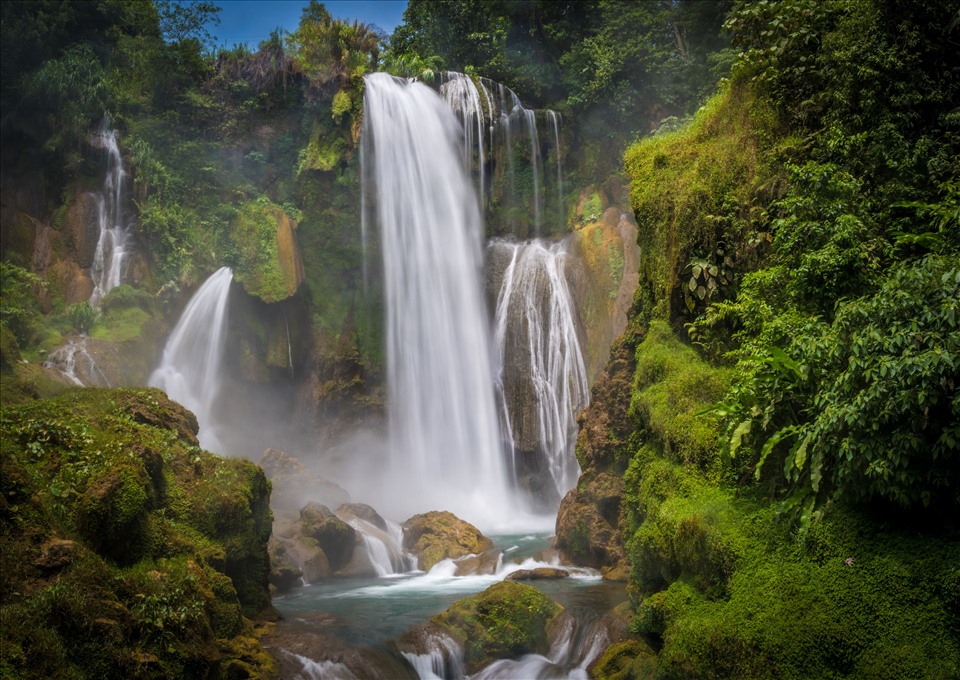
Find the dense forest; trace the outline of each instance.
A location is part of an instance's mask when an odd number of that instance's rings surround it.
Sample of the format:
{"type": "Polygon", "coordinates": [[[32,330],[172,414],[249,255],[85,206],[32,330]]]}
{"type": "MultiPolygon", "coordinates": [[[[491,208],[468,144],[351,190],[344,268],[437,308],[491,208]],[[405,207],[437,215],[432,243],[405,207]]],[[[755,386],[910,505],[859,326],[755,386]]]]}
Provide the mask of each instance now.
{"type": "MultiPolygon", "coordinates": [[[[389,409],[383,273],[366,265],[365,77],[380,71],[440,89],[453,73],[507,88],[531,111],[550,111],[557,133],[533,151],[556,175],[541,176],[528,148],[508,139],[509,162],[479,156],[485,238],[575,240],[600,296],[580,309],[591,381],[590,404],[577,416],[579,480],[558,505],[554,546],[564,564],[588,567],[627,587],[620,628],[583,672],[601,678],[952,678],[960,674],[960,60],[960,4],[952,0],[411,0],[395,32],[337,18],[311,0],[294,32],[275,31],[255,48],[216,46],[217,5],[140,0],[38,1],[2,3],[0,348],[0,674],[6,677],[276,677],[288,672],[269,638],[277,624],[268,584],[277,585],[276,539],[280,480],[259,455],[268,448],[331,450],[358,427],[380,428],[389,409]],[[224,266],[235,281],[223,392],[236,421],[223,436],[225,458],[202,448],[195,415],[146,384],[179,317],[202,283],[224,266]],[[124,218],[134,243],[122,280],[101,295],[93,223],[110,143],[124,161],[124,218]],[[636,286],[616,340],[593,329],[635,273],[636,286]],[[636,224],[636,258],[609,250],[605,222],[636,224]],[[81,339],[91,369],[57,369],[56,358],[81,339]],[[558,198],[530,213],[542,188],[558,198]]],[[[451,629],[491,619],[467,639],[527,638],[495,616],[558,616],[551,605],[503,586],[500,600],[457,605],[433,620],[451,629]]],[[[491,659],[528,654],[536,645],[489,643],[491,659]]],[[[386,678],[413,668],[373,665],[386,678]]],[[[338,519],[309,519],[329,532],[338,519]]],[[[470,673],[483,667],[468,648],[470,673]]]]}

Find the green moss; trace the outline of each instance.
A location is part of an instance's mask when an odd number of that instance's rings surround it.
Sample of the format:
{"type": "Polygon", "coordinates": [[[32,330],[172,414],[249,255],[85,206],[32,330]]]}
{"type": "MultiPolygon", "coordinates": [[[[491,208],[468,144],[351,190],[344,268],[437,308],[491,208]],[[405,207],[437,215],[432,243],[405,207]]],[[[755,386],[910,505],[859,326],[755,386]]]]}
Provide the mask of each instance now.
{"type": "Polygon", "coordinates": [[[233,656],[268,678],[272,665],[263,666],[230,639],[250,635],[244,613],[253,615],[268,604],[266,542],[270,532],[269,486],[261,471],[246,460],[225,460],[196,448],[196,418],[156,390],[116,390],[84,389],[3,409],[0,419],[0,573],[0,616],[19,625],[0,627],[0,669],[11,677],[208,677],[233,656]]]}
{"type": "Polygon", "coordinates": [[[291,296],[296,290],[297,281],[291,283],[287,270],[295,267],[294,262],[284,262],[278,241],[279,227],[282,220],[290,220],[281,207],[262,197],[254,201],[248,201],[241,204],[232,223],[230,235],[238,249],[237,257],[233,263],[235,279],[242,284],[246,292],[266,302],[278,302],[291,296]]]}
{"type": "Polygon", "coordinates": [[[145,331],[152,318],[149,313],[137,307],[114,307],[103,314],[93,326],[90,332],[91,337],[108,341],[114,343],[119,343],[144,340],[145,331]]]}
{"type": "MultiPolygon", "coordinates": [[[[638,239],[644,255],[640,268],[641,287],[649,286],[653,292],[653,316],[671,321],[687,314],[675,294],[681,282],[680,274],[691,257],[712,255],[720,242],[747,243],[743,236],[751,227],[753,200],[772,172],[764,163],[759,152],[767,143],[776,118],[748,86],[729,85],[705,104],[690,123],[677,131],[645,138],[629,147],[624,160],[631,182],[631,202],[639,225],[638,239]]],[[[740,256],[749,257],[745,249],[740,256]]]]}
{"type": "Polygon", "coordinates": [[[455,602],[449,609],[434,618],[433,622],[445,628],[460,641],[464,648],[464,658],[468,673],[473,673],[497,658],[516,658],[524,654],[535,653],[545,654],[549,647],[549,626],[563,610],[561,606],[534,587],[505,580],[490,587],[478,595],[455,602]]]}
{"type": "Polygon", "coordinates": [[[672,459],[697,464],[705,467],[715,463],[714,451],[719,437],[718,423],[715,417],[695,415],[701,410],[717,401],[726,391],[732,376],[729,370],[714,367],[702,360],[692,348],[681,343],[664,322],[656,321],[651,324],[645,340],[637,347],[633,394],[629,413],[655,436],[665,452],[672,459]]]}

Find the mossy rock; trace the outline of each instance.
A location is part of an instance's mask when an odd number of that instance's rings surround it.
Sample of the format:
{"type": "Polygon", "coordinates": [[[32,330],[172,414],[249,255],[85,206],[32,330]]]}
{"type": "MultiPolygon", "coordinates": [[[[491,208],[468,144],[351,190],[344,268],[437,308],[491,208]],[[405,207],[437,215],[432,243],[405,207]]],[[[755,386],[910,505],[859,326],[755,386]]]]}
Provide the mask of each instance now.
{"type": "Polygon", "coordinates": [[[481,533],[477,528],[447,511],[433,511],[413,516],[402,525],[404,534],[403,543],[404,550],[414,553],[418,560],[418,568],[427,571],[444,559],[461,557],[471,554],[479,554],[493,547],[492,542],[481,533]]]}
{"type": "Polygon", "coordinates": [[[653,680],[657,677],[656,672],[656,654],[647,643],[639,639],[630,639],[625,641],[612,644],[589,666],[590,676],[599,680],[653,680]]]}
{"type": "Polygon", "coordinates": [[[326,556],[331,570],[336,571],[347,564],[352,556],[356,540],[356,532],[354,528],[339,518],[327,507],[316,503],[310,503],[301,509],[300,513],[301,525],[301,534],[313,540],[326,556]]]}
{"type": "Polygon", "coordinates": [[[246,664],[249,677],[270,677],[276,671],[269,659],[250,652],[249,644],[234,638],[250,636],[250,617],[269,607],[267,539],[270,533],[269,486],[262,472],[248,461],[217,457],[196,447],[196,418],[156,390],[87,389],[71,389],[56,397],[3,407],[0,422],[0,591],[3,621],[16,620],[19,625],[0,627],[0,674],[12,677],[223,677],[222,668],[246,664]]]}
{"type": "Polygon", "coordinates": [[[297,222],[279,206],[262,197],[258,200],[245,202],[239,207],[231,227],[230,237],[237,245],[240,257],[234,263],[234,276],[247,293],[269,303],[279,302],[293,296],[304,279],[304,270],[296,235],[297,222]]]}
{"type": "Polygon", "coordinates": [[[467,674],[472,674],[496,659],[517,658],[525,654],[545,654],[549,651],[551,625],[565,609],[535,587],[513,582],[503,581],[492,586],[476,596],[456,601],[444,612],[433,618],[432,622],[448,631],[463,647],[467,674]]]}

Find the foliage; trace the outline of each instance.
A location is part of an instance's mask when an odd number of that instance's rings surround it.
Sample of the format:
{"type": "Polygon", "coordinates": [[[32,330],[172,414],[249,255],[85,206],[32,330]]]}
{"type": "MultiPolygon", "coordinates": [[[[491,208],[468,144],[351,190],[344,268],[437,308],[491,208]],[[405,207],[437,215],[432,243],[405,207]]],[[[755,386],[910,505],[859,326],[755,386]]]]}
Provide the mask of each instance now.
{"type": "Polygon", "coordinates": [[[215,3],[207,0],[193,0],[189,2],[174,2],[170,0],[157,0],[156,5],[159,17],[160,31],[164,40],[169,43],[179,43],[189,40],[195,40],[207,46],[213,42],[213,37],[207,28],[208,24],[219,25],[220,20],[217,15],[222,10],[215,3]]]}
{"type": "Polygon", "coordinates": [[[74,329],[82,333],[86,333],[90,330],[97,318],[99,313],[97,309],[87,301],[70,305],[68,310],[68,314],[71,323],[74,329]]]}
{"type": "Polygon", "coordinates": [[[332,19],[326,11],[319,13],[309,6],[305,9],[298,29],[288,36],[287,42],[295,66],[307,79],[312,89],[316,91],[329,87],[336,91],[373,69],[379,57],[379,38],[372,28],[355,20],[352,24],[338,19],[332,19]]]}

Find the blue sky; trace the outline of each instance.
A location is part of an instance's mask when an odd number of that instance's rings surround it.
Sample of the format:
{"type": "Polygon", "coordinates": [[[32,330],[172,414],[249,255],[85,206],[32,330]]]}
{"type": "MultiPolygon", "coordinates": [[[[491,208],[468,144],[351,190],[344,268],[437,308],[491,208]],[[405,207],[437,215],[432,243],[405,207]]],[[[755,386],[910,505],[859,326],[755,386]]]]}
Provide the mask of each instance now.
{"type": "MultiPolygon", "coordinates": [[[[303,8],[308,4],[308,0],[219,0],[216,4],[221,7],[220,24],[211,31],[216,37],[216,44],[230,47],[238,43],[245,43],[254,48],[271,33],[277,26],[291,33],[297,28],[303,8]]],[[[390,34],[401,21],[408,0],[329,0],[322,3],[334,18],[357,19],[368,24],[375,24],[390,34]]]]}

